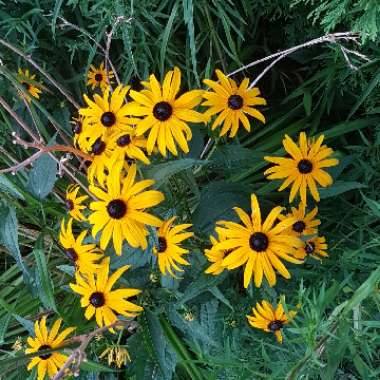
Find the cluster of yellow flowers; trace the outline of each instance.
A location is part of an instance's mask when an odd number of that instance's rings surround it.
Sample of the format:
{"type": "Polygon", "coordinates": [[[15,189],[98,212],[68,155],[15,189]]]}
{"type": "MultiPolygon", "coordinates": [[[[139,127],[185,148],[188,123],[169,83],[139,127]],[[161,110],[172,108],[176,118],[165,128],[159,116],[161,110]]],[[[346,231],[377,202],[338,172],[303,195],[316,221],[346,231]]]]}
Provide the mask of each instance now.
{"type": "MultiPolygon", "coordinates": [[[[79,195],[79,186],[71,186],[67,189],[66,202],[70,219],[61,223],[60,242],[68,258],[76,266],[75,283],[70,284],[71,289],[80,295],[86,319],[95,318],[99,327],[113,325],[119,316],[132,317],[137,315],[143,308],[127,300],[141,293],[139,289],[124,288],[111,290],[117,281],[130,266],[123,266],[110,275],[110,257],[104,253],[111,239],[116,255],[121,255],[124,241],[134,248],[148,249],[148,226],[156,227],[155,246],[151,249],[157,257],[160,272],[177,277],[174,271],[184,272],[180,265],[190,265],[184,256],[190,252],[180,245],[193,236],[190,224],[174,224],[176,216],[163,221],[149,210],[163,202],[164,196],[160,191],[149,189],[154,184],[154,180],[141,178],[136,161],[146,165],[150,164],[150,156],[158,152],[165,158],[168,152],[177,157],[179,149],[188,154],[192,133],[188,123],[207,123],[212,119],[211,130],[221,126],[220,136],[235,137],[241,124],[249,133],[250,125],[247,114],[265,124],[265,117],[254,107],[267,104],[257,88],[250,88],[248,77],[239,84],[216,69],[217,81],[203,80],[210,90],[192,90],[179,95],[182,74],[178,68],[168,72],[161,84],[153,74],[142,85],[142,91],[134,91],[128,86],[118,85],[113,91],[111,87],[113,75],[101,65],[99,69],[92,67],[88,77],[88,85],[100,88],[102,93],[84,97],[87,107],[81,108],[73,126],[74,145],[92,158],[87,169],[88,189],[93,199],[88,205],[88,195],[79,195]],[[73,232],[73,220],[91,225],[92,239],[99,239],[99,249],[95,243],[85,243],[89,230],[84,230],[76,237],[73,232]],[[206,107],[203,113],[193,110],[198,106],[206,107]]],[[[274,207],[263,219],[256,195],[251,194],[251,215],[237,207],[233,208],[242,223],[224,220],[216,222],[215,235],[210,237],[211,247],[205,250],[205,257],[213,264],[204,272],[215,275],[244,266],[244,288],[248,287],[253,276],[255,286],[260,287],[264,276],[271,287],[276,284],[276,271],[288,280],[290,274],[282,261],[301,264],[309,255],[319,259],[327,256],[325,238],[318,235],[317,207],[307,213],[307,189],[316,201],[320,201],[316,183],[323,187],[332,185],[332,177],[323,169],[338,164],[338,160],[329,157],[334,152],[323,143],[324,135],[309,140],[303,131],[299,136],[298,145],[287,135],[282,142],[289,157],[265,157],[266,161],[275,164],[264,172],[268,179],[285,179],[279,192],[292,184],[289,199],[290,204],[300,193],[301,203],[287,214],[281,206],[274,207]]],[[[295,313],[286,314],[280,302],[276,309],[266,301],[257,304],[248,320],[252,326],[275,333],[279,341],[282,341],[281,329],[295,313]]],[[[56,347],[55,337],[59,326],[55,324],[48,337],[43,319],[41,332],[36,324],[36,342],[30,345],[37,351],[56,347]]],[[[39,363],[39,373],[55,373],[62,363],[62,357],[49,365],[51,354],[42,354],[31,362],[30,367],[39,363]]]]}

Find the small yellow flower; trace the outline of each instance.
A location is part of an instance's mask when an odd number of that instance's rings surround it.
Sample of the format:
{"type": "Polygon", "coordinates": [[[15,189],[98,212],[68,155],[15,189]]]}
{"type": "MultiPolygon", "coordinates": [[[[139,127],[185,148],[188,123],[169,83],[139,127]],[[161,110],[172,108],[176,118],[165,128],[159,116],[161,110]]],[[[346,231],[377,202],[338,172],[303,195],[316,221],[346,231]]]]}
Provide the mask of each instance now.
{"type": "Polygon", "coordinates": [[[101,359],[106,356],[107,356],[108,365],[110,366],[114,364],[119,368],[121,368],[124,364],[124,366],[128,363],[126,362],[131,362],[131,359],[128,350],[124,347],[117,345],[108,347],[103,351],[99,357],[101,359]]]}
{"type": "Polygon", "coordinates": [[[322,134],[316,141],[310,140],[308,141],[305,133],[301,132],[299,136],[299,141],[298,145],[286,134],[283,142],[283,146],[290,157],[274,157],[268,156],[263,158],[267,161],[276,164],[268,169],[264,172],[268,179],[286,179],[277,191],[281,191],[292,184],[288,202],[292,203],[296,195],[299,191],[302,204],[307,204],[307,189],[309,189],[311,194],[315,201],[319,202],[320,198],[316,183],[323,187],[329,187],[333,182],[332,177],[323,169],[329,167],[338,165],[339,161],[334,158],[327,158],[333,154],[333,150],[325,145],[322,145],[324,137],[322,134]]]}
{"type": "Polygon", "coordinates": [[[252,308],[253,315],[247,315],[248,322],[251,326],[262,330],[266,332],[270,332],[274,333],[276,337],[278,342],[281,343],[283,339],[281,331],[284,326],[289,323],[292,318],[296,315],[296,311],[290,311],[288,315],[286,315],[282,304],[279,303],[276,309],[268,302],[264,300],[260,303],[256,303],[256,308],[252,308]]]}
{"type": "Polygon", "coordinates": [[[328,247],[326,240],[324,236],[317,236],[312,238],[305,241],[303,246],[299,248],[294,252],[294,256],[297,258],[303,259],[308,256],[321,261],[323,257],[324,258],[328,257],[328,253],[326,251],[328,247]]]}
{"type": "MultiPolygon", "coordinates": [[[[36,353],[42,351],[56,349],[62,346],[67,336],[75,330],[74,326],[67,328],[58,334],[62,321],[62,319],[56,320],[49,332],[46,326],[46,316],[44,316],[39,323],[37,320],[34,327],[35,333],[35,338],[28,337],[27,342],[30,347],[25,350],[26,354],[36,353]]],[[[38,380],[43,380],[46,374],[52,378],[65,363],[68,357],[56,351],[55,352],[42,354],[33,358],[26,369],[30,370],[37,365],[38,380]]]]}
{"type": "Polygon", "coordinates": [[[209,262],[213,263],[205,271],[205,273],[215,275],[219,275],[224,271],[225,267],[223,267],[222,263],[225,256],[232,252],[230,251],[232,250],[215,249],[215,246],[220,242],[227,239],[223,236],[218,236],[219,240],[214,237],[215,236],[210,236],[211,245],[212,245],[210,249],[205,249],[205,255],[209,262]]]}
{"type": "MultiPolygon", "coordinates": [[[[86,308],[85,314],[85,318],[89,320],[95,316],[98,327],[109,326],[118,320],[117,314],[127,317],[135,317],[144,309],[127,300],[141,293],[140,289],[124,288],[115,290],[111,290],[115,283],[130,266],[128,265],[119,268],[109,277],[109,270],[110,258],[106,257],[101,263],[99,268],[94,272],[84,277],[77,272],[75,276],[76,280],[76,284],[69,284],[73,291],[81,295],[81,306],[86,308]]],[[[109,328],[110,332],[114,333],[115,329],[109,328]]]]}
{"type": "Polygon", "coordinates": [[[17,337],[16,341],[13,344],[11,348],[15,351],[18,352],[16,351],[21,351],[23,348],[22,339],[21,337],[17,337]]]}
{"type": "MultiPolygon", "coordinates": [[[[31,75],[28,68],[24,72],[20,67],[18,70],[19,77],[19,81],[21,85],[25,86],[25,88],[29,94],[33,96],[34,98],[39,99],[42,92],[39,87],[35,84],[35,80],[36,76],[35,74],[31,75]]],[[[25,97],[27,101],[30,101],[30,97],[25,96],[24,94],[20,92],[21,96],[25,97]]]]}
{"type": "Polygon", "coordinates": [[[191,322],[195,320],[195,318],[194,314],[190,311],[186,312],[184,315],[184,319],[189,322],[191,322]]]}
{"type": "Polygon", "coordinates": [[[126,108],[128,114],[134,117],[145,117],[136,126],[136,135],[141,136],[149,130],[149,135],[147,139],[147,153],[151,154],[156,144],[161,155],[165,157],[168,149],[173,155],[178,156],[176,142],[184,152],[189,153],[188,141],[192,139],[192,133],[190,127],[186,124],[189,122],[196,123],[205,122],[206,118],[200,113],[193,110],[201,101],[203,90],[194,90],[187,92],[176,98],[180,89],[181,79],[181,72],[179,68],[175,67],[173,71],[170,71],[166,74],[162,86],[153,74],[149,77],[149,82],[141,82],[146,89],[139,92],[131,90],[130,95],[134,102],[127,104],[126,108]]]}
{"type": "Polygon", "coordinates": [[[102,62],[99,67],[100,68],[96,68],[94,65],[90,65],[90,69],[88,73],[87,80],[88,78],[87,86],[91,86],[91,87],[93,91],[96,87],[100,87],[103,92],[111,83],[112,85],[112,78],[114,78],[114,74],[112,70],[109,70],[107,75],[104,62],[102,62]],[[108,80],[107,78],[108,75],[108,80]]]}
{"type": "Polygon", "coordinates": [[[230,131],[229,137],[233,138],[237,134],[240,123],[250,133],[250,122],[246,115],[250,115],[265,124],[265,118],[262,113],[257,110],[254,106],[261,105],[266,105],[266,100],[258,96],[261,93],[257,87],[250,89],[248,87],[250,82],[248,78],[244,78],[239,87],[234,80],[228,77],[219,70],[215,70],[220,83],[205,78],[204,83],[210,87],[215,92],[209,91],[203,93],[203,97],[207,100],[201,104],[209,107],[205,114],[208,118],[214,115],[218,114],[211,127],[212,130],[216,129],[223,122],[223,126],[220,132],[220,137],[230,131]]]}
{"type": "Polygon", "coordinates": [[[165,275],[167,272],[172,276],[176,278],[177,277],[173,272],[172,268],[180,272],[184,271],[176,263],[184,265],[191,265],[182,256],[190,251],[181,247],[180,243],[194,235],[193,232],[185,232],[186,229],[191,227],[191,224],[183,224],[172,226],[173,223],[176,218],[175,216],[164,222],[157,232],[158,238],[158,244],[154,247],[153,252],[158,258],[158,263],[161,273],[165,275]]]}
{"type": "Polygon", "coordinates": [[[71,217],[78,221],[83,221],[87,218],[83,215],[83,211],[87,207],[81,203],[88,199],[88,195],[79,196],[78,198],[78,193],[80,189],[79,185],[70,184],[66,191],[65,204],[71,217]]]}

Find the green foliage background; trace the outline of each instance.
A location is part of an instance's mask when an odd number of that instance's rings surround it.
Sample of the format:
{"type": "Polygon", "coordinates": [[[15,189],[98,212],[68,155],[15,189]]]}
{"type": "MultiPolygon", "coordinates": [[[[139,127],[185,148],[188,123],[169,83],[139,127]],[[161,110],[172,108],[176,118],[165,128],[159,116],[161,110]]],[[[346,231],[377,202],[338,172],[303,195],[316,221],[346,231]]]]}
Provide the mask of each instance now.
{"type": "MultiPolygon", "coordinates": [[[[23,0],[19,1],[0,1],[0,37],[29,55],[82,104],[87,69],[91,63],[100,63],[103,58],[94,41],[105,45],[105,34],[120,15],[131,21],[120,23],[113,36],[110,55],[123,82],[135,85],[153,72],[160,77],[176,64],[183,70],[184,89],[200,86],[202,78],[211,76],[216,67],[230,72],[251,61],[332,31],[354,31],[360,34],[361,46],[347,45],[369,57],[367,62],[351,57],[358,70],[349,67],[338,45],[326,45],[305,49],[281,61],[258,83],[269,104],[265,112],[269,122],[264,126],[254,122],[252,134],[241,133],[234,141],[220,141],[207,160],[198,161],[210,132],[196,125],[190,155],[177,160],[156,162],[146,170],[166,195],[166,209],[193,223],[198,239],[193,241],[190,266],[182,282],[163,277],[154,283],[150,274],[158,274],[151,252],[126,252],[114,264],[114,268],[129,263],[134,268],[122,283],[145,289],[138,301],[146,310],[138,320],[140,326],[132,336],[120,335],[120,341],[127,346],[133,359],[131,364],[119,371],[105,366],[97,357],[115,337],[109,336],[92,343],[87,352],[88,358],[79,379],[280,379],[370,379],[379,377],[380,236],[379,151],[380,91],[379,47],[380,6],[376,0],[235,0],[141,0],[137,1],[23,0]],[[284,133],[295,136],[302,130],[310,134],[325,133],[328,144],[336,150],[342,163],[331,171],[335,180],[333,187],[321,192],[320,215],[322,221],[321,232],[328,239],[330,258],[321,263],[309,260],[305,265],[291,268],[291,281],[280,280],[275,288],[242,288],[241,271],[214,277],[203,275],[207,264],[201,251],[206,245],[215,220],[229,216],[232,206],[248,207],[249,194],[256,191],[265,208],[278,204],[287,205],[287,193],[276,193],[276,184],[267,182],[263,176],[263,155],[280,151],[284,133]],[[293,324],[285,329],[284,345],[278,345],[272,336],[249,328],[245,316],[256,302],[265,298],[275,303],[283,294],[290,308],[300,303],[301,308],[293,324]],[[61,17],[76,25],[81,31],[64,25],[61,17]],[[190,311],[194,317],[193,322],[184,318],[190,311]]],[[[49,310],[63,318],[68,325],[78,325],[78,333],[90,332],[95,324],[86,322],[79,304],[67,288],[72,273],[57,242],[58,223],[66,211],[57,196],[63,194],[70,179],[57,177],[56,166],[48,156],[42,156],[32,169],[12,175],[0,175],[1,206],[0,211],[0,377],[10,379],[32,379],[34,375],[26,372],[24,355],[11,349],[18,335],[25,339],[39,313],[49,310]]],[[[18,67],[31,67],[20,57],[2,45],[0,52],[0,94],[28,124],[36,126],[46,141],[62,141],[62,137],[71,138],[70,118],[74,108],[46,81],[41,101],[32,103],[33,120],[18,96],[15,81],[18,67]]],[[[19,161],[28,157],[30,152],[12,144],[11,131],[20,131],[17,123],[0,107],[1,168],[12,165],[11,157],[19,161]]],[[[264,67],[258,66],[243,73],[253,79],[264,67]]]]}

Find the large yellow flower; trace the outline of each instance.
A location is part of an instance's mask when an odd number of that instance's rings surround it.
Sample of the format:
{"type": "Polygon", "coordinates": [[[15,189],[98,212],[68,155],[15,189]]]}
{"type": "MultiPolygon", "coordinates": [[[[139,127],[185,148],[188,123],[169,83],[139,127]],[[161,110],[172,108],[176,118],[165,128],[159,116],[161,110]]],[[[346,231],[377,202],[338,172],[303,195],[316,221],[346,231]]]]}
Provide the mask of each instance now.
{"type": "Polygon", "coordinates": [[[87,218],[83,215],[83,211],[87,207],[81,203],[88,199],[88,195],[78,196],[78,193],[80,189],[79,185],[70,184],[66,191],[65,204],[68,210],[71,217],[78,221],[83,221],[87,218]]]}
{"type": "Polygon", "coordinates": [[[144,119],[137,124],[136,131],[137,136],[143,135],[146,131],[150,130],[147,142],[147,148],[148,154],[151,154],[156,143],[161,154],[165,157],[167,149],[174,155],[178,154],[175,142],[179,145],[183,152],[189,153],[188,142],[192,137],[192,132],[186,122],[192,122],[197,123],[205,121],[205,117],[200,113],[193,110],[201,101],[202,90],[193,90],[185,93],[176,99],[176,97],[180,89],[181,79],[181,72],[176,66],[173,71],[169,71],[166,75],[162,85],[157,80],[155,76],[151,75],[148,82],[141,82],[146,89],[139,92],[131,90],[130,95],[134,102],[127,104],[128,113],[132,116],[144,116],[144,119]]]}
{"type": "MultiPolygon", "coordinates": [[[[119,268],[109,277],[109,268],[110,258],[108,257],[102,260],[100,267],[95,272],[84,277],[76,272],[76,284],[69,284],[73,291],[81,295],[81,306],[86,308],[85,314],[85,318],[89,320],[95,316],[98,327],[109,326],[117,321],[117,314],[127,317],[136,317],[144,308],[126,300],[141,293],[140,289],[126,288],[111,290],[115,283],[130,266],[128,265],[119,268]]],[[[110,332],[114,332],[114,328],[110,328],[110,332]]]]}
{"type": "Polygon", "coordinates": [[[323,187],[330,186],[333,182],[332,178],[323,168],[338,165],[339,161],[333,158],[327,158],[333,154],[333,150],[322,144],[324,137],[322,134],[316,141],[308,140],[305,133],[301,132],[299,136],[299,142],[298,146],[287,134],[283,141],[283,145],[290,158],[284,157],[263,157],[267,161],[276,164],[265,171],[268,179],[286,179],[278,190],[281,191],[292,184],[289,199],[290,204],[294,199],[299,191],[302,203],[307,204],[307,188],[309,188],[311,194],[318,203],[320,199],[319,194],[317,189],[316,182],[323,187]]]}
{"type": "Polygon", "coordinates": [[[238,86],[234,80],[224,75],[220,70],[215,71],[220,83],[205,78],[204,83],[215,91],[204,92],[203,96],[206,100],[201,104],[210,108],[204,113],[209,117],[218,114],[211,127],[212,130],[216,129],[222,122],[224,124],[220,132],[220,136],[225,135],[229,130],[231,139],[237,134],[240,122],[247,131],[250,132],[250,123],[246,115],[250,115],[265,124],[265,118],[261,112],[257,110],[254,106],[261,105],[266,105],[266,100],[258,96],[261,93],[257,87],[250,89],[248,88],[250,81],[246,77],[238,86]]]}
{"type": "Polygon", "coordinates": [[[114,74],[112,70],[109,70],[107,75],[105,68],[104,62],[102,62],[99,67],[100,68],[96,68],[94,65],[90,65],[90,69],[87,76],[88,82],[87,81],[87,86],[91,86],[92,90],[99,86],[103,92],[112,82],[112,78],[114,77],[114,74]]]}
{"type": "MultiPolygon", "coordinates": [[[[27,342],[30,347],[25,350],[25,354],[30,354],[53,349],[57,349],[63,345],[64,341],[69,334],[75,330],[74,326],[67,328],[58,335],[59,330],[63,319],[56,320],[52,327],[51,331],[49,332],[46,326],[46,316],[43,316],[40,322],[36,321],[34,326],[35,332],[35,338],[28,337],[27,342]]],[[[55,351],[55,352],[40,354],[39,356],[35,356],[30,362],[27,369],[30,370],[37,365],[38,380],[44,380],[46,373],[51,379],[65,363],[67,359],[67,356],[55,351]]]]}
{"type": "Polygon", "coordinates": [[[185,240],[193,236],[193,232],[185,232],[186,229],[191,227],[191,224],[181,224],[173,227],[172,224],[176,218],[175,216],[164,222],[158,231],[157,245],[153,249],[154,254],[157,255],[158,259],[159,268],[162,274],[170,273],[171,276],[176,277],[172,270],[172,268],[182,273],[183,271],[176,263],[184,265],[190,265],[190,263],[181,256],[190,252],[186,249],[182,248],[179,244],[185,240]]]}
{"type": "Polygon", "coordinates": [[[294,256],[297,258],[303,259],[308,256],[321,261],[323,257],[324,258],[328,257],[328,253],[326,251],[328,247],[326,240],[324,236],[316,236],[304,242],[303,246],[299,248],[294,252],[294,256]]]}
{"type": "Polygon", "coordinates": [[[143,180],[135,183],[136,173],[136,165],[132,164],[125,178],[122,174],[122,169],[124,162],[121,160],[115,162],[107,178],[107,192],[96,186],[90,184],[89,189],[99,200],[91,203],[90,208],[93,212],[88,219],[91,224],[93,224],[92,233],[94,238],[101,229],[100,247],[104,250],[107,246],[112,236],[114,248],[117,254],[120,255],[122,250],[122,245],[124,238],[133,247],[147,249],[147,241],[146,237],[148,233],[145,225],[149,225],[157,227],[161,226],[161,220],[145,211],[145,209],[155,206],[163,201],[164,197],[161,192],[154,190],[143,191],[148,187],[154,184],[154,180],[143,180]]]}
{"type": "MultiPolygon", "coordinates": [[[[18,70],[19,77],[19,81],[21,85],[25,86],[25,88],[34,98],[39,99],[42,92],[40,88],[35,84],[31,83],[36,81],[35,80],[36,76],[35,74],[31,75],[28,68],[24,72],[20,67],[18,70]]],[[[26,100],[30,101],[30,97],[26,97],[26,100]]],[[[24,97],[26,95],[20,94],[24,97]]]]}
{"type": "Polygon", "coordinates": [[[266,332],[270,332],[274,333],[279,343],[282,343],[283,338],[282,336],[281,329],[296,315],[296,311],[290,311],[287,317],[285,313],[282,303],[278,304],[277,308],[275,308],[268,302],[264,300],[260,303],[256,303],[256,308],[252,308],[253,315],[247,315],[247,318],[250,325],[254,327],[262,330],[266,332]]]}
{"type": "Polygon", "coordinates": [[[301,202],[298,208],[292,207],[290,213],[286,215],[279,215],[278,219],[283,220],[288,217],[292,217],[296,219],[295,223],[286,231],[297,236],[307,236],[312,235],[317,233],[317,227],[321,224],[320,220],[315,218],[318,212],[318,208],[316,206],[313,210],[306,214],[306,206],[301,202]]]}
{"type": "Polygon", "coordinates": [[[102,97],[96,93],[94,96],[94,101],[90,100],[88,96],[84,93],[84,99],[88,106],[87,108],[82,108],[79,110],[79,114],[85,116],[83,129],[83,133],[88,139],[88,144],[91,145],[99,138],[104,139],[109,136],[114,128],[122,127],[127,131],[132,131],[132,127],[127,126],[135,121],[127,116],[126,107],[127,105],[124,104],[126,95],[130,88],[130,86],[124,86],[120,85],[111,93],[111,88],[107,87],[104,92],[102,97]]]}
{"type": "Polygon", "coordinates": [[[75,266],[78,271],[84,273],[91,273],[95,271],[99,266],[96,262],[104,255],[97,249],[95,244],[82,244],[87,234],[87,230],[82,231],[79,236],[75,239],[72,231],[72,227],[73,219],[70,218],[66,226],[65,225],[64,218],[61,223],[61,228],[59,238],[61,244],[65,249],[66,255],[69,259],[75,266]]]}
{"type": "Polygon", "coordinates": [[[278,206],[271,210],[271,211],[263,223],[261,213],[256,195],[251,194],[251,206],[252,212],[250,216],[240,208],[236,207],[234,209],[244,225],[228,221],[221,221],[217,222],[216,232],[221,236],[227,238],[214,246],[214,250],[230,250],[231,252],[223,259],[222,266],[230,270],[245,265],[244,276],[244,287],[247,288],[253,274],[256,287],[260,287],[264,274],[267,279],[270,286],[276,285],[276,278],[275,269],[284,277],[288,279],[291,277],[289,272],[280,259],[297,264],[303,263],[291,255],[295,248],[302,246],[302,241],[297,237],[283,231],[295,222],[295,218],[288,218],[274,225],[283,209],[282,207],[278,206]]]}
{"type": "Polygon", "coordinates": [[[214,275],[218,275],[222,273],[225,268],[222,264],[223,260],[227,254],[231,253],[231,250],[215,249],[215,246],[221,241],[227,238],[223,236],[219,236],[218,239],[213,236],[210,236],[211,248],[205,250],[205,255],[208,261],[212,263],[205,271],[205,273],[214,275]]]}

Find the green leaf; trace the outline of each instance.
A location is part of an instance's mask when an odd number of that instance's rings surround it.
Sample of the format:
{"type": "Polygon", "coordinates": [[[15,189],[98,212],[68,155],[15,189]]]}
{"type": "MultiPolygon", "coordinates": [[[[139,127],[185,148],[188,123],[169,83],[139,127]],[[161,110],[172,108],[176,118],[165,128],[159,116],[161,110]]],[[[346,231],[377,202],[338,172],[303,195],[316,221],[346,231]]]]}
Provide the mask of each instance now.
{"type": "Polygon", "coordinates": [[[312,95],[310,91],[309,90],[305,90],[304,92],[303,101],[304,108],[307,116],[309,116],[311,115],[312,103],[312,95]]]}
{"type": "Polygon", "coordinates": [[[24,200],[26,199],[24,197],[15,185],[3,174],[1,175],[0,176],[0,189],[9,194],[19,199],[24,200]]]}
{"type": "Polygon", "coordinates": [[[55,37],[56,21],[58,17],[59,13],[63,3],[63,0],[56,0],[54,6],[52,19],[51,26],[53,37],[55,37]]]}
{"type": "Polygon", "coordinates": [[[366,187],[366,186],[358,182],[352,181],[336,181],[333,185],[327,188],[321,188],[319,191],[321,200],[322,199],[324,199],[332,197],[349,191],[366,187]]]}
{"type": "Polygon", "coordinates": [[[57,168],[57,164],[51,157],[46,154],[44,154],[36,161],[35,165],[29,174],[27,186],[31,193],[41,200],[45,198],[52,190],[54,186],[56,180],[57,168]]]}
{"type": "Polygon", "coordinates": [[[101,373],[108,372],[108,373],[115,372],[115,370],[109,367],[95,362],[90,360],[86,360],[81,363],[80,368],[81,370],[89,372],[101,373]]]}

